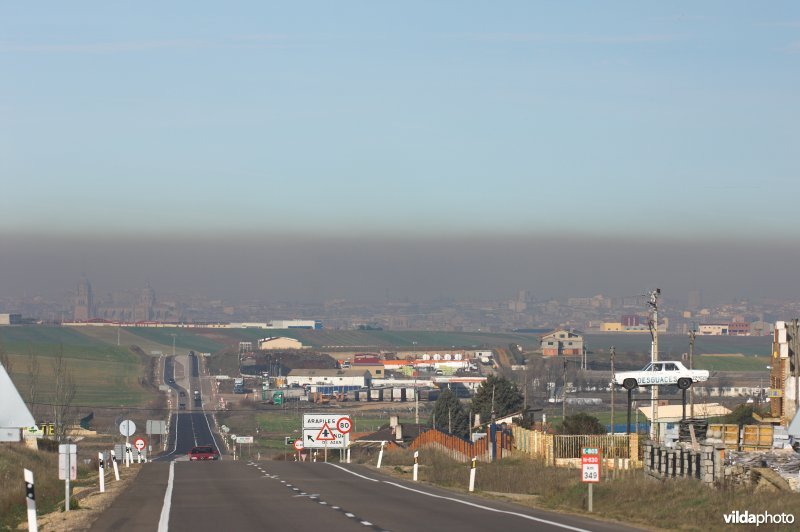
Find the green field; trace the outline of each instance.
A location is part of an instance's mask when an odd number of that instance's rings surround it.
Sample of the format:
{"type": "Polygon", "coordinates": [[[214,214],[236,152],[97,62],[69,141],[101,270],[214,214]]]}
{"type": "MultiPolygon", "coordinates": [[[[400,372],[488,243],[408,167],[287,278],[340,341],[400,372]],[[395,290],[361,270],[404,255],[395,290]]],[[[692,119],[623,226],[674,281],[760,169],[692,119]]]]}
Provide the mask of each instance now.
{"type": "Polygon", "coordinates": [[[150,394],[139,382],[145,371],[143,362],[139,356],[126,347],[117,347],[68,328],[31,326],[0,328],[0,342],[12,361],[11,376],[17,386],[25,395],[30,379],[28,372],[28,354],[32,353],[38,359],[40,367],[39,386],[39,402],[48,402],[53,399],[51,392],[54,380],[52,369],[53,358],[62,350],[68,367],[72,372],[77,388],[74,404],[87,406],[114,405],[137,406],[144,404],[151,398],[150,394]]]}
{"type": "Polygon", "coordinates": [[[294,338],[311,347],[320,350],[342,348],[383,349],[472,348],[476,349],[498,347],[507,347],[509,343],[521,344],[525,350],[539,348],[538,336],[533,334],[509,333],[482,333],[423,331],[370,331],[348,330],[317,330],[297,329],[275,330],[243,329],[241,330],[228,330],[222,333],[233,339],[252,341],[269,336],[286,336],[294,338]]]}
{"type": "MultiPolygon", "coordinates": [[[[752,356],[756,355],[770,357],[772,341],[770,336],[698,336],[695,341],[695,354],[739,353],[752,356]]],[[[651,336],[646,333],[609,333],[607,334],[588,334],[584,336],[587,347],[593,352],[608,352],[611,346],[615,346],[617,354],[629,353],[650,353],[651,336]]],[[[661,333],[659,337],[659,351],[664,359],[678,356],[689,351],[689,339],[688,335],[661,333]]]]}

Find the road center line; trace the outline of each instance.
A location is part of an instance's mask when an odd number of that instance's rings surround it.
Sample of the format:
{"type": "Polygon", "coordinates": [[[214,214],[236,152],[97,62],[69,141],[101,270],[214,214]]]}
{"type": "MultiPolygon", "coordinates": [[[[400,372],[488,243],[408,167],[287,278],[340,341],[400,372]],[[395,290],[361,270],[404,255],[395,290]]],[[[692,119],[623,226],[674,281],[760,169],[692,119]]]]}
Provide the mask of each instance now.
{"type": "Polygon", "coordinates": [[[439,495],[415,489],[396,483],[388,481],[382,481],[385,483],[393,486],[420,494],[435,498],[442,499],[489,511],[512,515],[562,528],[579,532],[589,532],[588,530],[579,528],[548,520],[531,516],[526,514],[503,510],[498,509],[474,503],[454,498],[439,495]]]}
{"type": "Polygon", "coordinates": [[[174,482],[174,471],[175,461],[170,461],[168,481],[158,527],[158,532],[167,532],[168,528],[171,505],[171,500],[174,482]]]}

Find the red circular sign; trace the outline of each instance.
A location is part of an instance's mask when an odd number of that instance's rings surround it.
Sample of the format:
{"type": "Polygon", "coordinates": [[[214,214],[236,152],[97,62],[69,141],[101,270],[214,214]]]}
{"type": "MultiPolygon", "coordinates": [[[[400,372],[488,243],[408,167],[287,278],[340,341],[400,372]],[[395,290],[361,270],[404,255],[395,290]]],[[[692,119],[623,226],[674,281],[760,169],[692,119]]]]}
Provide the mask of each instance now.
{"type": "Polygon", "coordinates": [[[146,441],[143,438],[139,437],[134,440],[133,444],[136,449],[140,451],[145,449],[146,445],[146,441]]]}
{"type": "Polygon", "coordinates": [[[296,439],[293,444],[294,448],[294,449],[299,451],[303,449],[304,447],[302,439],[296,439]]]}
{"type": "Polygon", "coordinates": [[[351,419],[348,417],[342,417],[337,420],[336,425],[337,430],[343,434],[347,434],[352,430],[353,426],[351,419]]]}

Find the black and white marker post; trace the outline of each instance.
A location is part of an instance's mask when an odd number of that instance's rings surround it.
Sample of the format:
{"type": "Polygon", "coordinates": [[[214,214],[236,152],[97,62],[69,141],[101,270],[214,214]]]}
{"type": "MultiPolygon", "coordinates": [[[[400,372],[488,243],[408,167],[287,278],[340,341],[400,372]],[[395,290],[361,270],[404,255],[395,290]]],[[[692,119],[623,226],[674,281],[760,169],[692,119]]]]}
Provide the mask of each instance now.
{"type": "Polygon", "coordinates": [[[110,452],[111,460],[113,464],[113,467],[115,476],[115,480],[118,481],[120,480],[117,459],[115,455],[115,451],[112,449],[110,452]]]}
{"type": "Polygon", "coordinates": [[[29,532],[38,532],[38,527],[37,520],[33,471],[24,468],[24,477],[26,488],[26,498],[27,510],[28,526],[29,532]]]}
{"type": "Polygon", "coordinates": [[[470,474],[469,481],[469,492],[474,492],[475,479],[476,475],[476,471],[477,457],[473,457],[471,464],[470,474]]]}
{"type": "Polygon", "coordinates": [[[103,453],[98,451],[99,465],[99,489],[102,494],[105,490],[105,481],[104,460],[103,453]]]}
{"type": "Polygon", "coordinates": [[[417,482],[418,478],[418,462],[419,452],[415,450],[414,454],[413,475],[413,481],[417,482]]]}

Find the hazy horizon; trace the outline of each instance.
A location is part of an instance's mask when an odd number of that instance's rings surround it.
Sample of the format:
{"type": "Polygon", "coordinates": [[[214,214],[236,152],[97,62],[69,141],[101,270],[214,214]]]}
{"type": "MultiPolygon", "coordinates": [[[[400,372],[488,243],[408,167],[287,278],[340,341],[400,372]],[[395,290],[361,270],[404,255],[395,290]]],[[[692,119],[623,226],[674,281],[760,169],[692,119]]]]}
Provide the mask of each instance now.
{"type": "Polygon", "coordinates": [[[790,284],[800,255],[800,233],[789,218],[797,210],[792,189],[800,174],[797,127],[800,122],[800,3],[783,0],[762,4],[740,0],[652,3],[629,0],[615,3],[508,0],[502,4],[470,2],[267,2],[244,0],[218,5],[178,0],[166,3],[0,3],[0,64],[8,81],[0,87],[0,294],[66,294],[84,272],[98,292],[153,286],[157,293],[203,294],[214,298],[313,301],[344,297],[353,300],[500,299],[525,289],[539,298],[595,295],[634,296],[654,286],[681,301],[689,290],[702,289],[706,301],[726,301],[734,297],[798,298],[800,291],[790,284]]]}
{"type": "Polygon", "coordinates": [[[17,236],[0,234],[0,296],[42,295],[56,298],[74,289],[82,273],[90,279],[96,293],[142,288],[147,282],[160,294],[198,295],[231,301],[251,300],[316,302],[337,298],[361,301],[495,300],[514,297],[522,288],[538,299],[591,296],[599,293],[614,297],[633,297],[658,286],[669,299],[684,301],[689,290],[702,290],[704,302],[729,302],[739,297],[789,299],[800,297],[800,291],[790,281],[800,260],[800,247],[778,242],[734,242],[622,239],[571,236],[507,237],[348,238],[252,236],[220,238],[186,237],[71,237],[17,236]]]}

